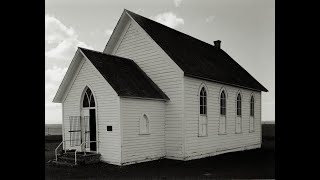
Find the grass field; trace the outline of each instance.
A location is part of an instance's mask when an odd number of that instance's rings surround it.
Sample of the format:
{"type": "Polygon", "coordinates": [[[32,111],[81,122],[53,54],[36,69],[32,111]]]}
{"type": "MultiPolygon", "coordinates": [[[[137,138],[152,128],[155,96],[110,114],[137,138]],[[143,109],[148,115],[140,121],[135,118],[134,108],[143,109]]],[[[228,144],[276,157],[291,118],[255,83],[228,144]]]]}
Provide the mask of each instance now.
{"type": "Polygon", "coordinates": [[[62,124],[45,124],[45,135],[61,135],[62,133],[62,124]]]}
{"type": "Polygon", "coordinates": [[[62,135],[51,135],[49,136],[45,136],[45,162],[48,162],[48,160],[51,160],[55,158],[55,156],[54,152],[55,148],[59,145],[62,140],[62,135]]]}
{"type": "MultiPolygon", "coordinates": [[[[46,163],[46,179],[213,179],[220,178],[261,179],[273,179],[275,175],[274,168],[274,124],[272,125],[263,125],[263,137],[262,148],[258,149],[229,153],[224,154],[212,157],[188,161],[180,161],[164,159],[155,161],[136,164],[121,167],[104,163],[75,167],[65,167],[53,166],[46,163]]],[[[61,136],[46,136],[45,155],[46,162],[49,160],[54,158],[54,149],[61,141],[61,136]]]]}

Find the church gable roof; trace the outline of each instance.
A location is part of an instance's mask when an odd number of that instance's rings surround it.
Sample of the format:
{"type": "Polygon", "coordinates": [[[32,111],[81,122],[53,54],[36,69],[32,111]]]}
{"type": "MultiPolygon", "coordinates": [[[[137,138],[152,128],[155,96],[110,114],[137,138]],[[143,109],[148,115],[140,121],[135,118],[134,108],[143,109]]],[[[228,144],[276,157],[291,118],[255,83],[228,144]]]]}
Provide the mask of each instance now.
{"type": "Polygon", "coordinates": [[[119,96],[126,97],[133,97],[146,98],[157,99],[170,100],[167,96],[140,68],[134,61],[125,58],[107,54],[83,48],[78,48],[83,52],[86,57],[94,66],[117,93],[119,96]]]}
{"type": "Polygon", "coordinates": [[[168,27],[149,19],[127,10],[125,10],[144,30],[169,56],[184,72],[185,76],[217,82],[230,85],[254,90],[267,92],[268,90],[262,85],[222,49],[199,40],[188,35],[168,27]]]}

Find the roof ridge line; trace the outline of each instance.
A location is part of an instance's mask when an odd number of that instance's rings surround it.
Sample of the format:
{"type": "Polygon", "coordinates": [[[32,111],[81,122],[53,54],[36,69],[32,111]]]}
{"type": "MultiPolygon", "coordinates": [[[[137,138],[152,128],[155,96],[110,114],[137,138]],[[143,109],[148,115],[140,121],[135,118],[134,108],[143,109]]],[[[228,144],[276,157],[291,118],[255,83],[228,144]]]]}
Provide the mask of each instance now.
{"type": "Polygon", "coordinates": [[[115,91],[119,96],[132,96],[132,92],[136,97],[145,98],[157,98],[165,100],[170,100],[166,94],[156,85],[149,76],[147,76],[145,72],[132,60],[110,55],[103,53],[97,53],[94,51],[88,50],[90,51],[79,51],[84,54],[86,58],[90,61],[97,70],[110,85],[115,91]],[[125,84],[129,84],[129,86],[124,85],[123,83],[132,77],[132,72],[135,77],[133,79],[135,80],[125,84]],[[135,83],[138,79],[145,81],[143,85],[139,83],[141,85],[136,86],[131,83],[135,83]],[[112,74],[118,73],[117,68],[123,69],[120,71],[120,76],[113,76],[112,74]],[[145,86],[146,83],[148,87],[146,90],[143,90],[143,86],[145,86]],[[110,71],[111,66],[114,65],[116,66],[111,69],[115,69],[110,71]],[[102,64],[107,63],[107,66],[102,64]],[[111,72],[111,74],[105,72],[111,72]],[[121,75],[121,73],[125,75],[121,75]]]}
{"type": "Polygon", "coordinates": [[[115,55],[111,54],[109,54],[102,52],[98,51],[85,48],[81,47],[77,47],[80,49],[82,49],[94,52],[99,53],[103,55],[111,56],[119,58],[125,60],[132,61],[135,62],[133,60],[128,58],[115,55]]]}
{"type": "MultiPolygon", "coordinates": [[[[155,28],[159,28],[172,36],[177,36],[181,39],[173,38],[177,41],[187,42],[186,48],[191,49],[192,45],[190,44],[196,45],[202,48],[201,53],[204,53],[200,57],[204,60],[203,62],[209,65],[214,66],[218,66],[223,69],[227,70],[231,68],[238,71],[235,75],[227,76],[224,72],[213,73],[209,72],[208,68],[206,69],[203,64],[198,66],[197,72],[213,80],[218,80],[222,82],[230,83],[234,84],[238,84],[245,87],[253,87],[262,91],[268,92],[268,90],[255,78],[244,68],[228,54],[225,50],[217,48],[218,47],[208,43],[189,35],[148,18],[135,13],[128,10],[125,10],[128,16],[133,20],[148,34],[163,51],[181,68],[184,73],[189,72],[187,73],[197,75],[196,70],[192,70],[190,66],[195,61],[189,59],[186,56],[184,50],[178,47],[178,42],[176,47],[166,43],[172,42],[169,39],[165,40],[165,34],[161,33],[157,33],[155,28]],[[214,62],[209,59],[216,59],[217,62],[214,62]],[[199,68],[204,68],[203,73],[199,68]],[[222,61],[226,60],[227,64],[222,61]],[[213,50],[215,54],[212,56],[213,50]],[[236,78],[236,74],[240,76],[236,78]]],[[[192,51],[187,55],[191,56],[195,56],[198,52],[191,50],[192,51]]]]}
{"type": "Polygon", "coordinates": [[[95,52],[103,54],[105,54],[105,53],[95,50],[89,49],[82,47],[78,46],[79,49],[82,49],[95,52]]]}
{"type": "MultiPolygon", "coordinates": [[[[194,37],[185,33],[172,28],[168,26],[162,24],[149,18],[143,16],[139,14],[133,12],[126,9],[124,10],[127,11],[130,13],[132,13],[147,19],[161,25],[171,29],[172,30],[176,31],[177,32],[187,36],[194,39],[206,44],[207,45],[211,46],[212,47],[216,48],[217,47],[204,41],[194,37]]],[[[138,21],[137,23],[139,24],[138,21]]],[[[222,50],[221,48],[220,50],[222,50]]]]}

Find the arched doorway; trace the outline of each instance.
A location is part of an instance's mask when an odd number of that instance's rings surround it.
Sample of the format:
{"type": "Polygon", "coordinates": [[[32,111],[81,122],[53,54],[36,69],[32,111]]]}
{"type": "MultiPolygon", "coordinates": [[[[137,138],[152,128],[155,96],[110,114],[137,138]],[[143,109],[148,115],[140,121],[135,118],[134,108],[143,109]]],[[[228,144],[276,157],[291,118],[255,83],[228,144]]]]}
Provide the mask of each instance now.
{"type": "MultiPolygon", "coordinates": [[[[81,139],[82,143],[85,142],[92,141],[96,141],[96,104],[94,96],[90,88],[86,87],[82,96],[81,109],[81,124],[82,132],[81,139]]],[[[94,143],[87,143],[87,144],[83,146],[88,150],[92,151],[96,151],[96,142],[92,142],[94,143]]]]}

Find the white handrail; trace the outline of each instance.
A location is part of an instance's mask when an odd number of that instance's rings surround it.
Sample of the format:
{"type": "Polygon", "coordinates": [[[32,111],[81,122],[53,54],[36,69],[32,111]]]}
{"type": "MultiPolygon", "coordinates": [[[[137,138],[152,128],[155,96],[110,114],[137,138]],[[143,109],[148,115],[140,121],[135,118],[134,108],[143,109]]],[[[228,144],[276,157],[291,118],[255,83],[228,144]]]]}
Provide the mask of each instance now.
{"type": "MultiPolygon", "coordinates": [[[[64,144],[65,141],[62,141],[57,147],[55,150],[55,154],[56,160],[57,162],[57,149],[62,145],[60,144],[64,144]]],[[[66,154],[66,149],[64,149],[64,150],[66,154]]]]}
{"type": "MultiPolygon", "coordinates": [[[[55,150],[55,154],[56,160],[57,162],[57,150],[61,145],[62,144],[66,143],[64,142],[66,141],[70,141],[72,140],[63,140],[57,147],[55,150]]],[[[64,149],[64,153],[66,153],[66,149],[64,149]]]]}
{"type": "MultiPolygon", "coordinates": [[[[96,143],[98,142],[100,141],[88,141],[81,143],[80,148],[81,151],[83,144],[95,142],[97,145],[97,154],[99,151],[98,152],[98,148],[99,150],[98,145],[100,143],[96,143]]],[[[75,165],[77,165],[77,156],[76,158],[77,148],[75,151],[75,165]]],[[[84,153],[86,156],[86,148],[84,148],[84,153]]]]}

